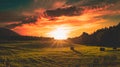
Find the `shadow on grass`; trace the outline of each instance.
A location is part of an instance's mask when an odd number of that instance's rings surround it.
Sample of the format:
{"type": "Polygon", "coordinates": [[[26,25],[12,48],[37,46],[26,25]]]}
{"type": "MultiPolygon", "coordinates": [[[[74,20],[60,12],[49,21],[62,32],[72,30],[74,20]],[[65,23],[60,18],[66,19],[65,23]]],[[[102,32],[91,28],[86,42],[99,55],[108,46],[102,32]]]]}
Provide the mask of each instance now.
{"type": "Polygon", "coordinates": [[[74,49],[71,49],[73,52],[80,56],[83,55],[82,53],[74,49]]]}

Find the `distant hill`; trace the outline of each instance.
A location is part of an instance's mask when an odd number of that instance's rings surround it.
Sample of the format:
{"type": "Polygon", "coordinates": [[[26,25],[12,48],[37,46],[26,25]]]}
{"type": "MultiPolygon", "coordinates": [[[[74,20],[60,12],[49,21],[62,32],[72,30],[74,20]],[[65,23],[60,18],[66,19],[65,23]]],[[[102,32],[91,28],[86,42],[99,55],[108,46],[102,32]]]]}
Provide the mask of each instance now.
{"type": "Polygon", "coordinates": [[[81,36],[71,39],[74,43],[84,44],[89,45],[103,46],[111,46],[109,47],[114,46],[119,46],[120,48],[120,22],[118,25],[114,26],[110,26],[109,28],[105,28],[99,29],[93,33],[91,34],[87,34],[89,33],[83,32],[83,34],[81,36]]]}
{"type": "Polygon", "coordinates": [[[4,42],[13,41],[22,41],[35,40],[43,40],[43,41],[47,40],[51,40],[52,38],[43,37],[29,36],[24,36],[20,35],[17,33],[9,29],[5,28],[0,28],[0,43],[4,42]]]}
{"type": "Polygon", "coordinates": [[[0,36],[4,37],[13,36],[20,36],[20,35],[13,31],[9,29],[5,28],[0,28],[0,36]]]}

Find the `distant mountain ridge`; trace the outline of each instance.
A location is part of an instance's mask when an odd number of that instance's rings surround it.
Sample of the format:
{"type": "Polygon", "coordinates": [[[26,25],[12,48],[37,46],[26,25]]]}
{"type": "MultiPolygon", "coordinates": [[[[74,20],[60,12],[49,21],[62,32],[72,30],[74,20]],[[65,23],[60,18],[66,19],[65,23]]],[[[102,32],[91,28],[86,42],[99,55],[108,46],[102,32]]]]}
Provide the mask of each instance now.
{"type": "Polygon", "coordinates": [[[36,40],[43,40],[43,41],[47,40],[47,41],[52,39],[53,38],[43,37],[29,36],[24,36],[20,35],[17,33],[9,29],[5,28],[0,28],[0,43],[2,43],[10,41],[14,42],[15,41],[23,41],[36,40]]]}
{"type": "Polygon", "coordinates": [[[21,36],[19,34],[9,29],[5,28],[2,28],[1,26],[0,31],[0,36],[4,37],[13,36],[21,36]]]}
{"type": "Polygon", "coordinates": [[[93,33],[89,35],[88,33],[84,32],[83,33],[81,36],[71,39],[74,43],[84,44],[89,45],[103,46],[119,46],[120,48],[120,22],[118,25],[114,26],[110,26],[109,28],[105,28],[99,29],[93,33]]]}

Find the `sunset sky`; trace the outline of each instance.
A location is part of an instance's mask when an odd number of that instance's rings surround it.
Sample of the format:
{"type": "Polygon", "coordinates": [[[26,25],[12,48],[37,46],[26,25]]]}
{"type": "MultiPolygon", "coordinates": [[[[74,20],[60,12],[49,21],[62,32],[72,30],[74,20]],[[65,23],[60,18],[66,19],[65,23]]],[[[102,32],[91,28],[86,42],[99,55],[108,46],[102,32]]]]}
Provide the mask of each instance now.
{"type": "Polygon", "coordinates": [[[118,24],[120,21],[120,0],[0,0],[0,27],[3,27],[8,28],[22,35],[33,36],[40,36],[51,37],[51,35],[49,34],[53,33],[51,32],[59,29],[65,30],[60,32],[66,32],[68,37],[73,37],[80,36],[82,32],[88,32],[89,34],[93,32],[98,29],[114,25],[118,24]]]}

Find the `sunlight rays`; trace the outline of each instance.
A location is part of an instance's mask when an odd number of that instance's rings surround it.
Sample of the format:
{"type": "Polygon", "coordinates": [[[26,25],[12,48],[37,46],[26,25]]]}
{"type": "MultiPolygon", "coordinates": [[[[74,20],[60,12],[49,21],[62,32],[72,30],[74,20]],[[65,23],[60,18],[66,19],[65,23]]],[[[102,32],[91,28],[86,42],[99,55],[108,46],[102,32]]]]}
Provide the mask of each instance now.
{"type": "Polygon", "coordinates": [[[51,47],[59,48],[62,47],[66,47],[72,45],[67,41],[69,40],[53,40],[51,44],[51,47]]]}

